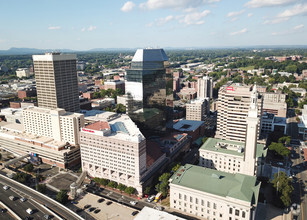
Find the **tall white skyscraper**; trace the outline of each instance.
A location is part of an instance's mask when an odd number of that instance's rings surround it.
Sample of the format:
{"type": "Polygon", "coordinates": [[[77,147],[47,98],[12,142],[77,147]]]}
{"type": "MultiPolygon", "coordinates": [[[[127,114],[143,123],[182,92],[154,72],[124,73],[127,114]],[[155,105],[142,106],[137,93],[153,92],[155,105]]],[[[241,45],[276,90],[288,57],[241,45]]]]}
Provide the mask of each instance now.
{"type": "Polygon", "coordinates": [[[212,98],[213,92],[213,81],[212,77],[204,76],[203,78],[199,78],[197,82],[197,98],[200,99],[208,98],[212,98]]]}
{"type": "Polygon", "coordinates": [[[47,53],[44,55],[33,55],[34,68],[36,81],[38,104],[39,107],[53,109],[58,108],[62,108],[69,112],[79,112],[80,108],[79,102],[78,87],[78,82],[76,68],[76,54],[47,53]]]}

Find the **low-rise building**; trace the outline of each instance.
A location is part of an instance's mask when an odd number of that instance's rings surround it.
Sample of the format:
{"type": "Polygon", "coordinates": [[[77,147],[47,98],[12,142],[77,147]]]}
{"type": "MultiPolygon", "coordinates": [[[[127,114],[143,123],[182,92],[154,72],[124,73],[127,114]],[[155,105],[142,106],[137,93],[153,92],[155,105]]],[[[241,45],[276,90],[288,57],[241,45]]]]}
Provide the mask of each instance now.
{"type": "Polygon", "coordinates": [[[68,168],[76,165],[80,163],[80,149],[77,145],[73,146],[66,142],[57,141],[50,137],[40,136],[33,134],[29,134],[25,132],[22,124],[10,123],[4,122],[0,122],[0,148],[13,153],[21,156],[26,155],[35,155],[38,161],[63,168],[68,168]]]}
{"type": "MultiPolygon", "coordinates": [[[[201,147],[199,150],[199,166],[217,170],[230,173],[242,173],[244,166],[244,158],[245,144],[244,142],[240,142],[225,140],[213,138],[209,138],[201,147]]],[[[265,145],[261,144],[257,144],[256,149],[256,172],[257,176],[262,174],[261,173],[262,168],[261,164],[264,160],[267,154],[267,149],[265,149],[265,145]]]]}
{"type": "Polygon", "coordinates": [[[94,109],[101,110],[107,107],[109,107],[115,104],[115,100],[112,98],[106,98],[102,99],[92,99],[92,105],[91,103],[92,109],[94,109]]]}
{"type": "Polygon", "coordinates": [[[240,174],[233,174],[197,166],[186,164],[185,166],[181,166],[177,171],[170,179],[170,207],[177,210],[194,215],[200,218],[223,220],[227,219],[232,220],[239,219],[254,220],[257,208],[260,185],[257,181],[257,177],[240,174]]]}
{"type": "Polygon", "coordinates": [[[286,117],[287,110],[286,95],[287,94],[277,93],[264,93],[263,96],[263,112],[271,113],[275,115],[277,117],[286,117]]]}
{"type": "Polygon", "coordinates": [[[169,213],[168,212],[160,211],[156,209],[145,206],[144,207],[137,215],[134,219],[135,220],[146,220],[144,219],[151,220],[163,220],[161,219],[170,220],[185,220],[185,219],[169,213]]]}
{"type": "Polygon", "coordinates": [[[179,120],[173,125],[173,129],[177,131],[187,133],[192,139],[192,141],[194,141],[199,138],[199,137],[204,136],[205,130],[205,124],[203,121],[185,120],[179,120]]]}
{"type": "Polygon", "coordinates": [[[30,77],[30,72],[28,68],[18,68],[16,71],[16,76],[19,78],[26,77],[26,78],[30,77]]]}

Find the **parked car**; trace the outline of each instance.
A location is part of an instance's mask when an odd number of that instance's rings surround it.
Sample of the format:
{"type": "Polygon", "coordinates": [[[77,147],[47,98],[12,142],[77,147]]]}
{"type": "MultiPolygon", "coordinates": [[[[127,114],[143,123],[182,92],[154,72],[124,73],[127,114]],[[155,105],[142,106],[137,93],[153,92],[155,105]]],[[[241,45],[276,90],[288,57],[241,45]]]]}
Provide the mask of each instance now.
{"type": "Polygon", "coordinates": [[[132,205],[135,205],[139,202],[135,201],[130,201],[131,206],[132,205]]]}
{"type": "Polygon", "coordinates": [[[147,200],[148,202],[152,202],[155,198],[155,195],[152,195],[148,197],[147,200]]]}
{"type": "Polygon", "coordinates": [[[88,204],[84,206],[84,209],[87,209],[91,207],[92,206],[88,204]]]}
{"type": "Polygon", "coordinates": [[[112,203],[112,201],[109,201],[105,204],[107,205],[111,205],[112,203]]]}
{"type": "Polygon", "coordinates": [[[100,209],[96,209],[94,212],[96,214],[100,212],[101,210],[100,209]]]}
{"type": "Polygon", "coordinates": [[[76,201],[71,201],[71,204],[78,204],[78,202],[76,201]]]}
{"type": "Polygon", "coordinates": [[[82,211],[82,209],[81,208],[77,208],[76,211],[78,213],[82,211]]]}
{"type": "Polygon", "coordinates": [[[3,187],[4,190],[8,190],[10,187],[6,185],[4,186],[3,187]]]}
{"type": "Polygon", "coordinates": [[[139,212],[138,211],[134,211],[130,214],[133,216],[137,215],[139,212]]]}
{"type": "Polygon", "coordinates": [[[94,207],[92,207],[87,210],[90,212],[91,212],[95,210],[97,208],[94,207]]]}
{"type": "Polygon", "coordinates": [[[101,198],[96,201],[99,203],[101,203],[105,201],[103,200],[105,199],[101,198]]]}

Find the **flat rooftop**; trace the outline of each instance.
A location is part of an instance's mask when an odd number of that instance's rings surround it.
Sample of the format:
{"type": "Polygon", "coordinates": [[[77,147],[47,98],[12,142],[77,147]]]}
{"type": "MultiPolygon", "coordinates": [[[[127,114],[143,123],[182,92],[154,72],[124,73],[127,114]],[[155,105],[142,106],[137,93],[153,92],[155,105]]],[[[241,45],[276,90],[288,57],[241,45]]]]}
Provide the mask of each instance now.
{"type": "Polygon", "coordinates": [[[184,165],[186,166],[181,166],[176,172],[170,179],[170,183],[172,184],[181,186],[226,198],[232,198],[244,201],[250,203],[250,205],[257,204],[260,186],[260,182],[259,184],[256,177],[242,174],[232,174],[224,172],[202,167],[189,164],[184,165]]]}
{"type": "Polygon", "coordinates": [[[146,219],[147,220],[183,220],[185,219],[168,213],[163,211],[161,211],[151,208],[145,206],[134,219],[135,220],[142,220],[146,219]]]}
{"type": "MultiPolygon", "coordinates": [[[[244,156],[244,151],[238,151],[240,147],[241,148],[245,149],[245,144],[244,142],[240,142],[225,140],[214,138],[208,138],[206,142],[200,147],[200,150],[205,150],[222,153],[222,154],[226,154],[238,156],[244,156]]],[[[267,149],[265,149],[265,145],[261,144],[257,144],[256,154],[256,158],[264,156],[264,158],[267,154],[267,149]]]]}
{"type": "Polygon", "coordinates": [[[200,126],[204,125],[204,121],[185,120],[181,120],[179,121],[173,125],[173,129],[184,132],[187,131],[194,131],[200,127],[200,126]]]}

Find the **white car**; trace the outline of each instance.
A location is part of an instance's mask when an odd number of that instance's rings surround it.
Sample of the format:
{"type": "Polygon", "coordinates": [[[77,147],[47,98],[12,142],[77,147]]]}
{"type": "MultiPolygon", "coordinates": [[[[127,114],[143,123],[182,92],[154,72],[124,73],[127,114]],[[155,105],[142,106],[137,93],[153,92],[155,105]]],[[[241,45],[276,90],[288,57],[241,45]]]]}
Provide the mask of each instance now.
{"type": "Polygon", "coordinates": [[[20,201],[23,202],[27,201],[27,199],[23,197],[22,198],[21,196],[20,201]]]}
{"type": "Polygon", "coordinates": [[[132,205],[135,205],[139,202],[135,201],[130,201],[131,206],[132,205]]]}
{"type": "Polygon", "coordinates": [[[10,187],[5,185],[6,186],[3,186],[4,191],[5,190],[8,190],[10,187]]]}
{"type": "Polygon", "coordinates": [[[153,195],[147,198],[148,203],[149,202],[151,202],[155,199],[155,195],[153,195]]]}

